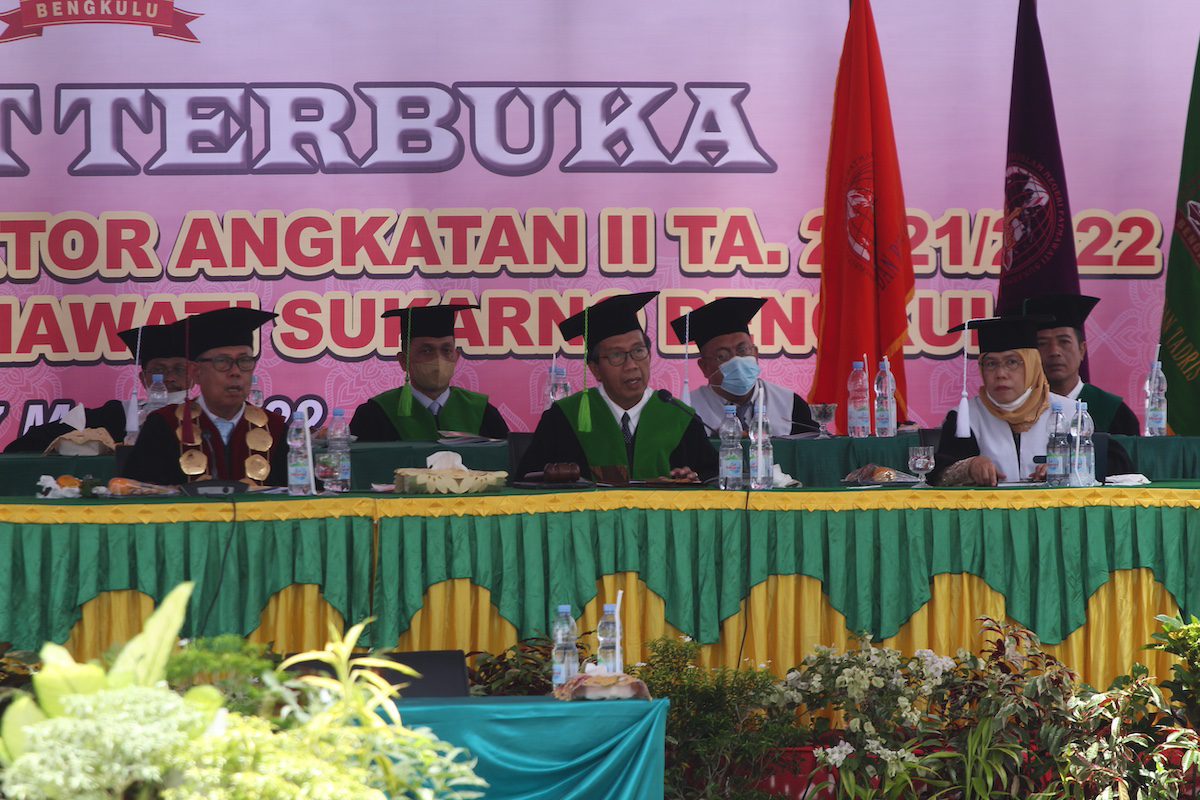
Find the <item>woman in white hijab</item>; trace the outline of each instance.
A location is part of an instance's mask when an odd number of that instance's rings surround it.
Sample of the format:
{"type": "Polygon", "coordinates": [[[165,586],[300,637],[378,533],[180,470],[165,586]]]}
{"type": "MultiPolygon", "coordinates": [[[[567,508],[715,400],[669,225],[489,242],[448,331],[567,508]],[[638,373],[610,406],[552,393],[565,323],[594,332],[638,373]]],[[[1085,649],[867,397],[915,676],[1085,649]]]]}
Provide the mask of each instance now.
{"type": "Polygon", "coordinates": [[[971,321],[952,330],[972,329],[977,331],[980,351],[979,365],[984,383],[979,394],[948,414],[943,427],[930,481],[943,485],[995,486],[1002,481],[1044,480],[1046,469],[1044,458],[1047,450],[1052,403],[1067,409],[1071,401],[1051,392],[1042,368],[1037,342],[1037,327],[1041,317],[1003,317],[971,321]]]}

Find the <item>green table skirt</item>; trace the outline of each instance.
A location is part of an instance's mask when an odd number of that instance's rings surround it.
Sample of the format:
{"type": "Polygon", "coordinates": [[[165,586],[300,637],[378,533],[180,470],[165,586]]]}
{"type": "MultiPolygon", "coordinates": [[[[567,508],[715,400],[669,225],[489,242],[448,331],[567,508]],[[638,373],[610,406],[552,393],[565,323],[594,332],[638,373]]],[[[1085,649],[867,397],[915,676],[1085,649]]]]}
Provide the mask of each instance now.
{"type": "Polygon", "coordinates": [[[407,629],[430,586],[451,579],[466,579],[488,590],[500,615],[523,637],[546,633],[555,606],[569,603],[578,614],[597,594],[597,582],[602,576],[633,571],[664,603],[667,622],[704,645],[718,642],[723,621],[735,615],[752,588],[772,575],[804,575],[820,581],[832,607],[845,617],[847,628],[884,639],[895,635],[930,598],[931,580],[940,573],[976,574],[1005,598],[1009,616],[1037,633],[1045,643],[1057,644],[1086,622],[1086,600],[1118,570],[1145,568],[1165,587],[1186,614],[1200,613],[1200,509],[1189,506],[1092,506],[1084,507],[1006,508],[863,508],[850,510],[626,509],[474,516],[385,516],[379,522],[379,580],[376,588],[374,642],[388,645],[407,629]]]}
{"type": "Polygon", "coordinates": [[[235,511],[224,521],[69,524],[0,523],[0,642],[9,642],[19,649],[38,649],[44,641],[65,642],[80,616],[80,606],[107,591],[135,589],[158,601],[185,579],[197,582],[182,635],[188,637],[232,632],[247,635],[259,626],[261,612],[272,595],[293,584],[320,585],[324,598],[348,620],[359,620],[370,615],[373,521],[370,517],[309,518],[237,521],[235,511]]]}

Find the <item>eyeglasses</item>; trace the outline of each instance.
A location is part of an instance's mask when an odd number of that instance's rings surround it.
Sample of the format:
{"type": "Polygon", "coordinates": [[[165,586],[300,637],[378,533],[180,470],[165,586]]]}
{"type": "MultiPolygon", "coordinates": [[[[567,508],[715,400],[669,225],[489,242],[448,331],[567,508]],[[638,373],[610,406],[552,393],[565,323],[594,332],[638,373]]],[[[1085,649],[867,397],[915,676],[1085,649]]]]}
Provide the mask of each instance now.
{"type": "Polygon", "coordinates": [[[183,377],[187,375],[187,365],[177,365],[169,367],[156,367],[145,370],[148,375],[152,376],[156,374],[160,374],[166,376],[170,376],[183,377]]]}
{"type": "Polygon", "coordinates": [[[982,370],[988,372],[996,372],[1002,370],[1008,372],[1015,372],[1024,368],[1024,361],[1015,357],[1010,357],[1003,359],[985,359],[981,360],[980,365],[982,370]]]}
{"type": "Polygon", "coordinates": [[[626,361],[630,357],[635,361],[643,361],[647,359],[649,355],[649,349],[643,345],[640,345],[628,351],[611,351],[601,354],[600,357],[607,361],[611,366],[622,366],[626,361]]]}
{"type": "Polygon", "coordinates": [[[714,354],[714,358],[717,363],[721,364],[735,357],[750,357],[756,355],[755,348],[753,344],[744,343],[739,345],[733,350],[726,348],[720,348],[714,354]]]}
{"type": "Polygon", "coordinates": [[[210,363],[215,370],[222,373],[229,372],[236,363],[239,371],[246,372],[252,372],[255,368],[258,359],[253,356],[245,355],[235,358],[228,356],[219,356],[207,358],[199,358],[193,359],[197,362],[204,363],[210,363]]]}
{"type": "Polygon", "coordinates": [[[417,362],[427,362],[439,357],[443,360],[450,361],[457,359],[459,352],[455,344],[446,344],[439,347],[427,346],[421,346],[414,349],[411,353],[411,360],[417,362]]]}

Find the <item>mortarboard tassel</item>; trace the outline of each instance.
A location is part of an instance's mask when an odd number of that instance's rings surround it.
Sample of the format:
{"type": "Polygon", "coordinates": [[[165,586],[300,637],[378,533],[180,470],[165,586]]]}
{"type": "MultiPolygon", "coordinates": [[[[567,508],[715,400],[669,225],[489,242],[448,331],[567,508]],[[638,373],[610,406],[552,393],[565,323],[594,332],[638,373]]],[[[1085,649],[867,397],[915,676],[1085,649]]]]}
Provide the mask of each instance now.
{"type": "Polygon", "coordinates": [[[406,336],[404,341],[405,371],[405,383],[401,391],[398,407],[398,414],[402,417],[408,417],[412,415],[413,396],[411,386],[410,370],[411,366],[410,356],[412,336],[412,313],[405,315],[406,336]]]}
{"type": "Polygon", "coordinates": [[[577,417],[577,430],[582,433],[589,433],[592,429],[588,385],[587,351],[590,347],[588,336],[589,309],[585,308],[583,323],[584,327],[583,336],[585,351],[583,391],[577,417]]]}
{"type": "Polygon", "coordinates": [[[967,336],[963,351],[963,363],[962,390],[956,416],[956,427],[955,434],[957,438],[970,438],[971,434],[970,425],[970,410],[967,386],[967,364],[969,344],[970,326],[968,321],[965,332],[967,336]]]}
{"type": "Polygon", "coordinates": [[[684,349],[684,369],[683,388],[681,397],[681,401],[686,405],[691,406],[690,389],[690,378],[688,370],[689,343],[691,339],[690,334],[690,321],[691,311],[689,310],[685,316],[685,335],[683,343],[684,349]]]}

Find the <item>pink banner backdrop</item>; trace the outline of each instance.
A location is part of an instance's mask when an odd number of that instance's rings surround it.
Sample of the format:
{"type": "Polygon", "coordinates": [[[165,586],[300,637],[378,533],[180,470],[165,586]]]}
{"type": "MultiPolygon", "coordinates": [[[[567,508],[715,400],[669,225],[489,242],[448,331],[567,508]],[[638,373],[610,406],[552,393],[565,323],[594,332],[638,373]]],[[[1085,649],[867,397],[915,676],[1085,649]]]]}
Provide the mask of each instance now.
{"type": "MultiPolygon", "coordinates": [[[[653,383],[679,393],[685,367],[664,320],[722,292],[770,296],[758,330],[766,377],[806,394],[813,372],[824,175],[833,87],[848,3],[699,0],[570,4],[544,0],[353,4],[195,0],[185,11],[164,0],[12,0],[0,18],[0,282],[0,442],[80,401],[91,406],[129,393],[136,375],[114,332],[124,327],[236,302],[278,311],[263,340],[260,381],[278,407],[349,408],[398,382],[399,329],[378,320],[380,310],[416,301],[473,300],[483,308],[461,328],[465,353],[456,382],[488,394],[516,430],[536,424],[549,360],[557,353],[577,388],[583,375],[578,347],[564,346],[553,323],[605,292],[661,289],[647,316],[657,344],[653,383]]],[[[1043,4],[1041,16],[1075,221],[1083,290],[1104,298],[1088,328],[1093,380],[1141,409],[1140,387],[1156,344],[1172,206],[1200,21],[1200,7],[1191,1],[1058,0],[1043,4]]],[[[944,331],[968,314],[988,313],[999,272],[1000,218],[1016,2],[875,0],[918,273],[907,352],[912,418],[934,426],[957,399],[962,341],[944,331]]]]}

